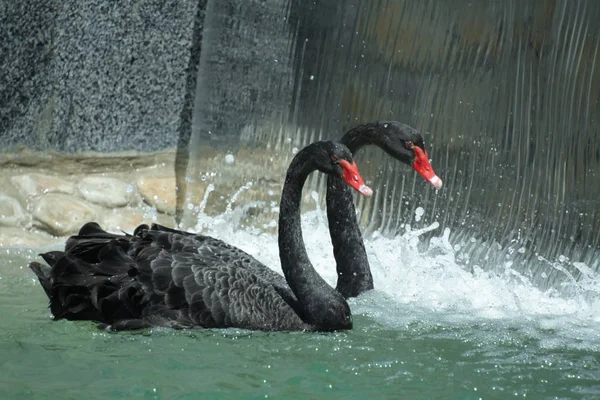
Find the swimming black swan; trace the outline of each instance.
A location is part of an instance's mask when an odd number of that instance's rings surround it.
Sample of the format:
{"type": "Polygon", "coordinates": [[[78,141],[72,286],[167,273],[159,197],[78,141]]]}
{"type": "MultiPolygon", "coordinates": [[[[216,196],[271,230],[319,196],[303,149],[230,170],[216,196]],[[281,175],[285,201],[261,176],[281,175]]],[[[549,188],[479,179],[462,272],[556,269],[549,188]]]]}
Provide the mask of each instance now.
{"type": "MultiPolygon", "coordinates": [[[[340,179],[332,175],[328,176],[326,202],[329,227],[336,263],[338,278],[336,289],[346,298],[355,297],[366,291],[373,289],[373,280],[360,229],[357,221],[352,195],[340,179]]],[[[363,147],[372,144],[381,148],[394,158],[412,167],[435,187],[440,190],[443,182],[435,173],[430,165],[421,134],[413,128],[395,121],[383,121],[364,124],[356,127],[346,133],[340,141],[349,148],[353,155],[363,147]]]]}
{"type": "Polygon", "coordinates": [[[178,231],[155,225],[140,225],[131,236],[106,233],[94,222],[84,225],[77,236],[69,238],[64,252],[50,252],[41,255],[50,267],[33,261],[30,265],[50,300],[50,309],[55,319],[86,320],[98,321],[107,330],[137,329],[154,326],[213,328],[235,327],[256,330],[279,331],[332,331],[352,328],[352,317],[346,300],[320,277],[310,262],[302,238],[300,212],[302,189],[309,174],[316,170],[339,177],[364,195],[373,193],[364,183],[347,147],[336,142],[322,141],[307,146],[294,157],[288,169],[280,203],[279,234],[279,249],[281,264],[288,286],[280,275],[270,270],[243,251],[214,238],[178,231]]]}

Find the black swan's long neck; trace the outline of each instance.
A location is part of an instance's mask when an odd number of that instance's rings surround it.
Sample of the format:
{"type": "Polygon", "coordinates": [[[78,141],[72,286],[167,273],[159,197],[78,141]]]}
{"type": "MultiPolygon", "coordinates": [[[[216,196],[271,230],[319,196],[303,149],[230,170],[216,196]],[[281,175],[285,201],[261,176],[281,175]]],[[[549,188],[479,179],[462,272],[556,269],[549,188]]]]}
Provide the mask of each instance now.
{"type": "Polygon", "coordinates": [[[279,251],[282,269],[288,283],[298,300],[303,312],[302,318],[317,330],[326,331],[348,329],[353,325],[348,305],[342,296],[324,281],[322,277],[315,270],[308,257],[302,235],[300,209],[303,186],[308,176],[315,169],[302,160],[300,152],[289,167],[280,202],[279,233],[279,251]]]}
{"type": "MultiPolygon", "coordinates": [[[[356,212],[351,191],[341,179],[329,175],[328,179],[326,200],[329,229],[332,242],[338,277],[337,290],[346,298],[357,296],[366,291],[373,289],[373,280],[361,232],[356,217],[356,212]]],[[[377,144],[379,138],[377,131],[381,128],[379,122],[360,126],[346,133],[341,140],[350,150],[354,154],[363,147],[370,144],[377,144]]]]}
{"type": "Polygon", "coordinates": [[[340,141],[345,145],[346,145],[353,155],[363,147],[371,144],[380,145],[381,134],[380,134],[382,126],[386,124],[385,122],[375,122],[358,126],[346,133],[340,141]]]}

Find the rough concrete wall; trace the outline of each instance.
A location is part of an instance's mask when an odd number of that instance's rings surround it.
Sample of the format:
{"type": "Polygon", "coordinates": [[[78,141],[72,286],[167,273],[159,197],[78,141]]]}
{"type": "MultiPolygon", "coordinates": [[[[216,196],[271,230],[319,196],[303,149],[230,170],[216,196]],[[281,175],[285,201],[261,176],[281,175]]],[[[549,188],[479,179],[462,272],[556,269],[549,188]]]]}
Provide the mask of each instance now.
{"type": "Polygon", "coordinates": [[[93,151],[107,152],[128,150],[155,151],[188,144],[190,128],[192,92],[195,88],[195,71],[199,52],[205,0],[156,0],[129,2],[80,1],[68,0],[50,2],[43,0],[20,2],[0,0],[0,147],[4,152],[22,146],[39,150],[54,150],[62,152],[93,151]]]}

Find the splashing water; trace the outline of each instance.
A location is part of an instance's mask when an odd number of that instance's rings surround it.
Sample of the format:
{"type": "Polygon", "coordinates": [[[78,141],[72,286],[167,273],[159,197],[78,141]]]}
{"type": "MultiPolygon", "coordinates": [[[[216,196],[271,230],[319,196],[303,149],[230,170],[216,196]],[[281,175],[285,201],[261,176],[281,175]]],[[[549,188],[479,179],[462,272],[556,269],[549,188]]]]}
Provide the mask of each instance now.
{"type": "MultiPolygon", "coordinates": [[[[553,289],[542,291],[520,272],[513,268],[513,262],[509,259],[496,266],[466,265],[461,261],[461,246],[450,244],[450,228],[426,242],[422,236],[439,228],[437,221],[421,229],[414,230],[407,223],[404,234],[391,238],[376,232],[365,242],[376,289],[350,301],[354,314],[366,314],[385,326],[396,327],[418,322],[457,324],[491,323],[497,321],[517,328],[525,324],[534,330],[555,330],[556,341],[546,341],[548,346],[562,346],[566,339],[572,345],[600,349],[600,279],[586,264],[576,262],[571,265],[583,273],[577,282],[572,276],[566,282],[564,292],[553,289]]],[[[244,250],[277,272],[281,273],[276,235],[251,227],[237,228],[244,207],[238,207],[217,217],[199,215],[196,231],[219,238],[244,250]]],[[[319,208],[319,195],[313,191],[310,197],[318,205],[316,210],[303,213],[302,220],[305,243],[312,262],[318,272],[330,285],[335,286],[337,278],[325,211],[319,208]]],[[[550,263],[551,268],[564,268],[558,263],[550,263]]]]}

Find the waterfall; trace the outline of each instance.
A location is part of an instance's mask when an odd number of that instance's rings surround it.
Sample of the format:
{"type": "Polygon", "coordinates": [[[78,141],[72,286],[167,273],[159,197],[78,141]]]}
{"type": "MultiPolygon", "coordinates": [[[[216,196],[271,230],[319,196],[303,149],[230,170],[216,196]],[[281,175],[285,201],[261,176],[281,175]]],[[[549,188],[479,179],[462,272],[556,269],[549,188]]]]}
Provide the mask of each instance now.
{"type": "MultiPolygon", "coordinates": [[[[371,177],[377,196],[359,201],[360,219],[367,235],[376,231],[391,236],[438,222],[440,227],[429,235],[440,237],[446,228],[466,268],[499,269],[508,265],[543,289],[558,288],[566,281],[577,282],[600,270],[600,62],[598,55],[600,39],[600,10],[593,1],[485,2],[416,2],[405,0],[358,1],[350,0],[236,2],[209,0],[203,38],[187,180],[198,183],[199,177],[214,176],[213,182],[230,179],[224,155],[243,153],[259,167],[246,172],[239,186],[249,179],[262,179],[262,170],[275,177],[281,175],[292,150],[320,138],[339,138],[346,129],[369,120],[398,120],[423,131],[433,167],[447,185],[437,192],[409,169],[372,148],[356,157],[365,177],[371,177]],[[425,210],[419,221],[413,221],[416,208],[425,210]]],[[[202,199],[202,193],[188,197],[190,203],[202,199]]],[[[312,183],[323,188],[321,178],[312,183]]]]}

